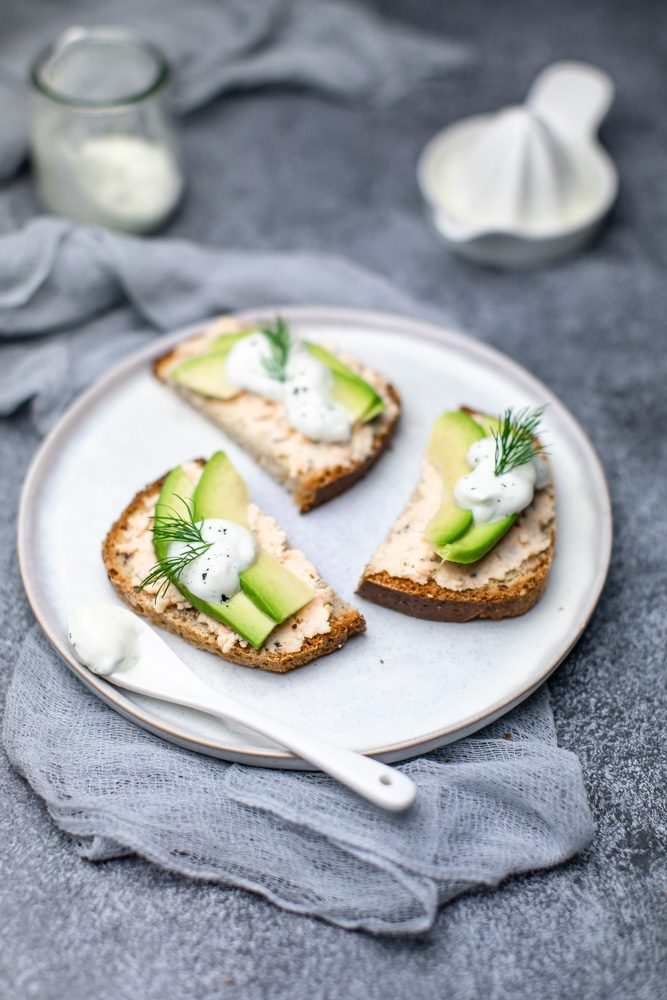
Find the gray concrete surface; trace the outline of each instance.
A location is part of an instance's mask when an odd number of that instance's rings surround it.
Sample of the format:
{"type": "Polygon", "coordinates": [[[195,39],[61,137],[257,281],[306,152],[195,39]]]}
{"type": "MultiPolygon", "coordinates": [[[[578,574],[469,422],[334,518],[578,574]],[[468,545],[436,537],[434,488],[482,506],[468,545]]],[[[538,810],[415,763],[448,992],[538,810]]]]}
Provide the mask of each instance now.
{"type": "MultiPolygon", "coordinates": [[[[498,890],[463,896],[443,909],[433,931],[418,941],[395,941],[341,930],[281,911],[254,895],[179,879],[134,858],[94,866],[78,858],[25,783],[0,759],[2,897],[0,919],[4,942],[0,971],[3,997],[56,1000],[84,998],[290,1000],[477,1000],[653,1000],[667,995],[665,837],[666,476],[667,372],[667,212],[664,134],[667,123],[666,7],[652,2],[460,2],[378,1],[375,6],[406,21],[473,44],[478,59],[467,71],[424,85],[389,110],[348,107],[286,90],[223,99],[197,112],[182,125],[191,187],[186,202],[167,232],[217,246],[320,249],[338,252],[389,277],[401,288],[441,308],[444,320],[515,357],[560,396],[589,434],[606,469],[614,512],[614,553],[606,589],[583,639],[549,682],[559,738],[582,762],[599,833],[591,849],[564,867],[511,880],[498,890]],[[588,252],[557,267],[530,275],[489,272],[454,259],[441,247],[425,223],[414,179],[415,158],[428,136],[450,120],[521,99],[537,70],[557,58],[584,58],[606,69],[617,82],[617,100],[601,134],[621,173],[621,194],[608,226],[588,252]]],[[[33,618],[22,589],[12,542],[19,486],[38,440],[24,410],[2,428],[2,568],[1,681],[6,688],[19,642],[33,618]]],[[[12,189],[11,212],[16,226],[37,211],[28,173],[12,189]]]]}

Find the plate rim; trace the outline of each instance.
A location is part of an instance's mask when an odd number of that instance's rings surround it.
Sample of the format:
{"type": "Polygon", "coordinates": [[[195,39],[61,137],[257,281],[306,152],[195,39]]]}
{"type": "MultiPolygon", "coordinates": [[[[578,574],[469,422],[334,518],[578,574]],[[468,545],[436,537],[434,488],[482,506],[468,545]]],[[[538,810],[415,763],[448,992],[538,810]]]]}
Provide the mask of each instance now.
{"type": "MultiPolygon", "coordinates": [[[[591,586],[587,603],[560,656],[538,678],[520,691],[488,708],[455,724],[420,736],[417,742],[412,740],[357,752],[389,762],[408,760],[471,734],[505,714],[531,695],[550,677],[581,637],[599,600],[607,575],[611,557],[613,532],[611,504],[603,467],[588,437],[577,420],[555,394],[524,367],[496,348],[466,334],[419,319],[379,311],[329,306],[297,306],[286,304],[264,306],[227,313],[244,322],[254,322],[281,313],[291,322],[354,325],[391,334],[408,334],[441,347],[450,347],[495,363],[515,380],[554,405],[583,450],[593,472],[594,490],[602,504],[604,517],[600,525],[601,556],[591,586]]],[[[66,645],[52,632],[28,570],[29,526],[35,503],[34,485],[46,471],[57,454],[58,443],[98,394],[109,390],[117,380],[204,329],[218,318],[220,314],[161,335],[120,361],[97,379],[70,404],[41,443],[32,459],[21,490],[17,526],[17,552],[22,581],[33,613],[48,639],[74,674],[107,705],[129,720],[155,735],[184,748],[234,762],[285,769],[312,769],[310,765],[286,750],[266,748],[243,749],[203,737],[158,718],[122,694],[120,690],[79,663],[66,645]]]]}

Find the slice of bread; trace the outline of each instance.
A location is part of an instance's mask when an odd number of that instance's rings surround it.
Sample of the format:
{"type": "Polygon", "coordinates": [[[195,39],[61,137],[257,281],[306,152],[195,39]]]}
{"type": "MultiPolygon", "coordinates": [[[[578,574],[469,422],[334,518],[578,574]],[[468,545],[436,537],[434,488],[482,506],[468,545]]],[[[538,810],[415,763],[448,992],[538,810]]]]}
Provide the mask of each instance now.
{"type": "Polygon", "coordinates": [[[424,537],[425,526],[438,509],[442,491],[442,474],[434,464],[424,459],[419,485],[383,543],[378,548],[367,565],[356,593],[367,600],[415,617],[438,621],[462,622],[477,618],[499,619],[523,614],[536,604],[544,592],[553,555],[555,538],[555,496],[552,482],[536,492],[530,505],[522,511],[510,529],[490,551],[475,563],[463,564],[441,561],[424,537]]]}
{"type": "Polygon", "coordinates": [[[169,376],[177,365],[204,352],[216,337],[241,330],[242,326],[232,317],[222,317],[202,333],[183,342],[155,362],[153,371],[157,377],[215,424],[246,451],[292,494],[302,513],[317,507],[348,489],[368,471],[388,445],[400,415],[400,399],[394,387],[382,376],[353,358],[331,349],[341,361],[370,384],[385,402],[385,410],[368,423],[355,425],[350,441],[340,444],[311,441],[287,423],[283,404],[243,391],[230,400],[214,399],[178,384],[169,376]]]}
{"type": "MultiPolygon", "coordinates": [[[[214,653],[235,663],[277,672],[284,672],[339,649],[351,635],[365,631],[365,621],[360,613],[336,594],[301,551],[291,547],[278,523],[251,503],[248,508],[249,523],[261,545],[315,589],[315,598],[295,615],[274,629],[260,649],[256,650],[228,626],[199,611],[172,584],[162,596],[156,597],[159,584],[134,592],[156,562],[150,528],[161,488],[165,480],[165,476],[141,491],[111,528],[103,544],[102,555],[110,581],[116,591],[132,610],[145,616],[152,623],[184,639],[197,647],[214,653]]],[[[193,481],[198,481],[205,463],[199,460],[182,466],[193,481]]]]}

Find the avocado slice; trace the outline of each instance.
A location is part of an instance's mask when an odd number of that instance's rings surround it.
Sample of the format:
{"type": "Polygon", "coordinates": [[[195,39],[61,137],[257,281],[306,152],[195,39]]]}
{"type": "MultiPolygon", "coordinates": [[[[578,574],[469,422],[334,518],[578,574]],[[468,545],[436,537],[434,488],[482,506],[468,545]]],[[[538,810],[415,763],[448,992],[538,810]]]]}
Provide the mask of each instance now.
{"type": "Polygon", "coordinates": [[[237,333],[225,334],[218,337],[211,342],[206,353],[214,353],[223,351],[227,354],[235,344],[252,334],[258,332],[256,327],[251,329],[245,329],[237,333]]]}
{"type": "Polygon", "coordinates": [[[240,574],[239,577],[243,591],[253,602],[261,610],[279,623],[284,621],[314,598],[315,593],[307,584],[290,571],[265,549],[260,548],[258,557],[254,564],[240,574]]]}
{"type": "Polygon", "coordinates": [[[239,389],[226,381],[225,374],[225,365],[229,350],[220,350],[195,357],[181,363],[171,372],[170,377],[176,382],[205,396],[221,399],[230,399],[239,394],[239,389]]]}
{"type": "Polygon", "coordinates": [[[224,518],[248,528],[247,510],[250,499],[248,490],[244,480],[234,468],[226,453],[218,451],[210,458],[194,491],[195,519],[200,520],[211,518],[224,518]]]}
{"type": "Polygon", "coordinates": [[[441,505],[426,527],[425,534],[427,540],[439,555],[443,556],[441,548],[460,536],[473,524],[472,511],[462,509],[454,503],[453,492],[456,482],[471,471],[467,461],[468,450],[473,442],[485,436],[484,430],[468,414],[458,411],[450,411],[444,413],[435,421],[427,448],[426,457],[441,469],[444,481],[441,505]]]}
{"type": "Polygon", "coordinates": [[[170,373],[170,377],[175,381],[206,396],[221,399],[229,399],[239,394],[240,389],[229,384],[225,377],[225,365],[228,354],[234,345],[254,331],[244,330],[238,333],[223,335],[212,341],[205,353],[181,363],[170,373]]]}
{"type": "Polygon", "coordinates": [[[486,415],[480,415],[477,420],[477,421],[484,431],[484,436],[491,436],[497,434],[500,426],[500,419],[497,417],[493,417],[486,415]]]}
{"type": "Polygon", "coordinates": [[[439,547],[438,554],[446,561],[468,564],[476,561],[490,551],[516,520],[518,514],[513,514],[499,521],[487,523],[473,524],[459,537],[449,543],[439,547]]]}
{"type": "MultiPolygon", "coordinates": [[[[473,523],[471,512],[462,510],[455,505],[452,498],[451,505],[463,515],[469,515],[466,527],[455,534],[458,524],[463,523],[463,517],[457,522],[455,512],[451,523],[451,531],[447,531],[446,510],[443,515],[441,541],[436,544],[426,535],[440,557],[445,561],[467,564],[475,562],[491,550],[508,530],[517,518],[518,514],[511,515],[499,521],[477,524],[473,523]]],[[[498,433],[499,419],[487,416],[480,417],[478,422],[460,412],[443,415],[439,420],[443,421],[445,417],[464,418],[479,429],[479,433],[465,445],[463,466],[459,466],[457,470],[452,463],[451,491],[459,478],[470,471],[465,458],[468,448],[476,439],[498,433]]],[[[431,524],[439,517],[445,506],[443,500],[443,505],[427,527],[427,532],[431,524]]],[[[429,453],[434,439],[436,429],[435,426],[429,446],[429,453]]],[[[463,427],[464,421],[459,419],[459,426],[463,427]]],[[[427,453],[433,462],[436,458],[427,453]]]]}
{"type": "MultiPolygon", "coordinates": [[[[180,583],[177,578],[170,577],[173,583],[194,607],[229,626],[256,649],[260,648],[267,637],[276,626],[276,622],[258,608],[242,590],[238,592],[225,603],[212,603],[199,599],[180,583]]],[[[154,524],[158,525],[161,517],[172,516],[174,512],[185,514],[184,509],[193,498],[195,487],[180,465],[170,473],[164,483],[156,507],[154,524]]],[[[154,547],[158,561],[163,564],[167,556],[168,543],[155,538],[154,547]]]]}
{"type": "MultiPolygon", "coordinates": [[[[313,589],[285,567],[265,549],[260,549],[258,557],[254,564],[239,574],[242,590],[258,608],[278,623],[283,622],[315,597],[313,589]]],[[[219,451],[210,459],[194,492],[195,514],[196,519],[215,517],[228,519],[248,528],[247,515],[249,496],[245,482],[235,469],[224,452],[219,451]]]]}
{"type": "MultiPolygon", "coordinates": [[[[191,508],[191,502],[195,487],[193,483],[182,468],[178,466],[169,473],[162,487],[156,506],[154,518],[154,527],[157,527],[163,518],[172,517],[176,514],[185,517],[187,510],[191,508]]],[[[167,558],[168,544],[165,540],[154,537],[154,550],[159,561],[163,562],[167,558]]]]}
{"type": "Polygon", "coordinates": [[[385,409],[385,403],[373,387],[339,360],[319,345],[306,341],[305,345],[312,356],[325,365],[331,370],[334,380],[331,392],[331,399],[345,408],[349,413],[354,423],[370,421],[385,409]]]}

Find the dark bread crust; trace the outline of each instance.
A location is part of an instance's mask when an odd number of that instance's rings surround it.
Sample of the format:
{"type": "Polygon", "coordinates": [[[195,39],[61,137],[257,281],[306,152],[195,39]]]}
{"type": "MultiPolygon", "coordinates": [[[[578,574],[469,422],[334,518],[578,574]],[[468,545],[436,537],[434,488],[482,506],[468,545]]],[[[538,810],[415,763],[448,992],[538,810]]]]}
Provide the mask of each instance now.
{"type": "MultiPolygon", "coordinates": [[[[198,648],[214,653],[229,661],[250,667],[257,667],[275,672],[285,672],[338,649],[353,635],[364,632],[366,627],[364,617],[356,610],[338,598],[338,607],[333,606],[329,631],[304,640],[300,649],[293,652],[281,653],[263,648],[256,650],[251,646],[236,646],[223,654],[215,640],[214,632],[200,622],[200,612],[189,604],[184,607],[170,607],[164,613],[157,610],[152,596],[144,592],[136,593],[126,567],[128,559],[119,547],[130,528],[130,519],[136,514],[149,508],[152,497],[159,492],[166,479],[165,475],[139,492],[111,528],[102,546],[102,555],[109,579],[117,594],[133,611],[143,615],[153,624],[182,638],[198,648]]],[[[206,462],[199,458],[198,463],[202,467],[206,462]]]]}
{"type": "Polygon", "coordinates": [[[481,587],[473,591],[455,591],[437,586],[433,580],[423,585],[406,578],[398,578],[383,572],[363,577],[356,592],[361,597],[392,610],[427,620],[449,622],[463,622],[478,618],[498,620],[523,614],[535,605],[544,592],[553,554],[555,535],[553,529],[549,550],[528,561],[518,578],[506,584],[498,583],[481,587]]]}
{"type": "MultiPolygon", "coordinates": [[[[396,427],[400,414],[400,398],[397,391],[388,381],[384,383],[384,393],[398,407],[395,417],[387,423],[374,429],[372,450],[363,460],[343,466],[338,465],[302,478],[292,489],[292,495],[301,513],[305,513],[325,503],[349,489],[367,473],[387,447],[396,427]]],[[[221,425],[206,411],[205,398],[196,392],[169,380],[169,372],[180,359],[178,346],[153,362],[153,374],[189,403],[206,415],[243,448],[276,479],[275,470],[271,467],[270,458],[257,449],[250,448],[247,442],[234,433],[234,428],[221,425]]]]}

